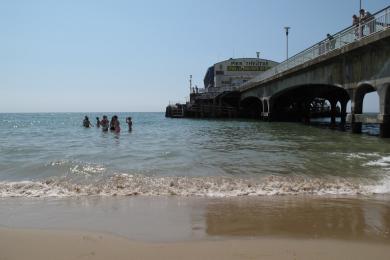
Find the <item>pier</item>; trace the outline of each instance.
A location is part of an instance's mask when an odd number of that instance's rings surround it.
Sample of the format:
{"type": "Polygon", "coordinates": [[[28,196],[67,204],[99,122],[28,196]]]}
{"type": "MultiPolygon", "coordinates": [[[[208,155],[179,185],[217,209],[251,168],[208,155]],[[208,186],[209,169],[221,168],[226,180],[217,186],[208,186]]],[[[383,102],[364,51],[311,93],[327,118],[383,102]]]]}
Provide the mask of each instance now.
{"type": "MultiPolygon", "coordinates": [[[[309,123],[311,118],[321,116],[330,116],[330,125],[345,129],[345,124],[350,124],[352,133],[361,133],[363,123],[375,123],[380,125],[380,136],[390,138],[390,5],[382,10],[374,14],[363,23],[349,27],[308,48],[279,64],[268,60],[268,66],[263,66],[264,72],[260,68],[261,62],[259,59],[257,75],[239,82],[231,82],[226,86],[205,85],[204,89],[198,89],[190,94],[190,101],[183,105],[183,117],[233,117],[252,118],[268,121],[298,121],[309,123]],[[372,117],[363,114],[363,101],[366,94],[375,91],[379,94],[379,115],[372,117]],[[351,111],[347,114],[347,104],[351,100],[351,111]],[[336,117],[340,117],[340,122],[336,124],[336,117]]],[[[221,72],[208,70],[205,79],[205,83],[212,72],[215,76],[221,72]]],[[[235,70],[247,70],[251,69],[238,64],[235,70]]],[[[169,112],[170,106],[168,106],[166,116],[170,117],[174,115],[169,112]]]]}

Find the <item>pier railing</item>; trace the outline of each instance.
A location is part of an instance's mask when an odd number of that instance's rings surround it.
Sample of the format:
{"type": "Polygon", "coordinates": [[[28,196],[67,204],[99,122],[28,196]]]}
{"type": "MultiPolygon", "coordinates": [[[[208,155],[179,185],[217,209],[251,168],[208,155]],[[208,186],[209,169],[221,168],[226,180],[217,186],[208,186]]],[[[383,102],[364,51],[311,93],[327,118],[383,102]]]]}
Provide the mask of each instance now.
{"type": "Polygon", "coordinates": [[[255,83],[259,83],[269,78],[309,61],[357,41],[376,33],[390,28],[390,5],[380,11],[366,18],[362,21],[343,30],[333,35],[329,35],[326,39],[310,47],[272,68],[268,70],[251,80],[241,85],[240,88],[242,90],[250,88],[255,83]]]}
{"type": "Polygon", "coordinates": [[[193,90],[192,93],[199,94],[201,94],[203,98],[208,99],[214,98],[215,97],[224,92],[230,92],[238,90],[239,86],[240,85],[232,85],[230,86],[218,87],[200,88],[196,90],[193,90]]]}

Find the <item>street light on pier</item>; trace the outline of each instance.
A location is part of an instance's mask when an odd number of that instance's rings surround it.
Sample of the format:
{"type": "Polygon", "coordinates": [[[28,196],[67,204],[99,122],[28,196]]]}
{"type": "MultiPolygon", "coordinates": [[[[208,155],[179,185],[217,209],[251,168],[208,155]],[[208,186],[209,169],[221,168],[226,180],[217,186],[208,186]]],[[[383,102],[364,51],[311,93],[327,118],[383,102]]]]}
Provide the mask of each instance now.
{"type": "Polygon", "coordinates": [[[189,75],[189,80],[190,90],[190,94],[192,90],[192,75],[189,75]]]}
{"type": "Polygon", "coordinates": [[[286,59],[287,61],[289,57],[288,52],[288,41],[289,29],[292,28],[287,26],[285,27],[284,27],[286,34],[286,59]]]}

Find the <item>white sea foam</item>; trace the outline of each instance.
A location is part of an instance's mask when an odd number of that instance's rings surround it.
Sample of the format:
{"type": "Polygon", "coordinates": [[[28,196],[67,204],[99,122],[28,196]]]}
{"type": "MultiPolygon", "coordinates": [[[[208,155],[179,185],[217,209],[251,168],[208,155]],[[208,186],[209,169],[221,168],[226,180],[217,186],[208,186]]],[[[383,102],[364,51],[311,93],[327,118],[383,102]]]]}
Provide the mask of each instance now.
{"type": "Polygon", "coordinates": [[[251,179],[243,179],[223,177],[156,177],[140,175],[118,174],[102,180],[88,184],[78,184],[64,179],[52,180],[48,180],[40,182],[24,181],[20,182],[0,182],[0,197],[61,197],[84,196],[131,196],[135,195],[154,196],[194,196],[217,197],[288,195],[308,194],[315,195],[324,195],[328,194],[341,195],[373,194],[380,193],[390,193],[390,178],[377,182],[354,179],[336,178],[315,178],[294,176],[294,177],[269,176],[264,178],[255,180],[251,179]]]}
{"type": "Polygon", "coordinates": [[[43,182],[21,181],[19,182],[0,182],[0,197],[60,197],[65,197],[78,195],[65,187],[61,187],[60,185],[53,185],[53,183],[49,181],[43,182]]]}
{"type": "Polygon", "coordinates": [[[65,160],[58,160],[60,161],[55,161],[51,162],[48,164],[46,165],[49,166],[60,166],[65,164],[68,162],[65,160]]]}
{"type": "Polygon", "coordinates": [[[390,156],[386,156],[376,160],[370,161],[364,164],[364,166],[373,166],[386,167],[390,167],[390,156]]]}
{"type": "Polygon", "coordinates": [[[375,185],[369,185],[365,188],[375,194],[385,194],[390,193],[390,177],[389,177],[382,179],[380,182],[375,185]]]}
{"type": "Polygon", "coordinates": [[[370,158],[370,159],[374,157],[378,157],[381,156],[377,153],[364,153],[360,152],[358,153],[350,153],[346,154],[346,158],[349,159],[366,159],[370,158]]]}
{"type": "Polygon", "coordinates": [[[103,173],[106,169],[105,167],[101,165],[85,163],[75,161],[71,161],[62,160],[58,161],[55,161],[48,164],[45,166],[60,167],[68,166],[69,168],[69,172],[76,175],[81,175],[88,176],[96,174],[103,173]]]}
{"type": "Polygon", "coordinates": [[[85,165],[77,165],[73,166],[70,170],[71,173],[81,175],[90,175],[104,172],[105,168],[103,166],[91,165],[87,164],[85,165]]]}

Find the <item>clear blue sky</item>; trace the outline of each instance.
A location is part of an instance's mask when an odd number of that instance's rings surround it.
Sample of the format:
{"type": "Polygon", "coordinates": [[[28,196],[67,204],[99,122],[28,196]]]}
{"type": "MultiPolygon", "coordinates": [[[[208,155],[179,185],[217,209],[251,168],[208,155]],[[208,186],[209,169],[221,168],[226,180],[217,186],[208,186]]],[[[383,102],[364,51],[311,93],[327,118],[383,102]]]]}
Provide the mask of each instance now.
{"type": "MultiPolygon", "coordinates": [[[[110,0],[104,1],[92,0],[42,1],[0,0],[0,112],[125,111],[163,111],[168,101],[184,100],[188,93],[188,75],[192,74],[196,85],[202,86],[203,77],[207,67],[218,61],[233,57],[255,57],[255,52],[260,51],[263,58],[279,61],[285,59],[285,36],[283,27],[287,25],[292,27],[290,35],[290,55],[296,53],[324,38],[327,33],[334,33],[350,25],[352,14],[358,12],[359,0],[330,0],[324,1],[302,0],[274,0],[270,1],[250,0],[192,0],[138,1],[110,0]]],[[[363,7],[373,13],[390,4],[388,0],[363,0],[363,7]]]]}

